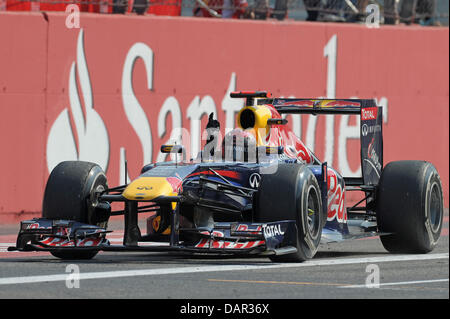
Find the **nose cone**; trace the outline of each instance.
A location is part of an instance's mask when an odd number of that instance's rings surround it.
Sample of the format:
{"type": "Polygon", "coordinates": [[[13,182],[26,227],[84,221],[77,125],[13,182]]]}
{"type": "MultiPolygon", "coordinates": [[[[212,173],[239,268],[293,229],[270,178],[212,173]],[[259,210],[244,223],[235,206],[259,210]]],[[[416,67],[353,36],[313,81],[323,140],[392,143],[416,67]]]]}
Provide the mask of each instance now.
{"type": "Polygon", "coordinates": [[[165,177],[140,177],[129,184],[126,188],[122,194],[122,196],[129,200],[152,200],[158,197],[163,196],[173,196],[178,194],[174,192],[173,187],[165,177]]]}

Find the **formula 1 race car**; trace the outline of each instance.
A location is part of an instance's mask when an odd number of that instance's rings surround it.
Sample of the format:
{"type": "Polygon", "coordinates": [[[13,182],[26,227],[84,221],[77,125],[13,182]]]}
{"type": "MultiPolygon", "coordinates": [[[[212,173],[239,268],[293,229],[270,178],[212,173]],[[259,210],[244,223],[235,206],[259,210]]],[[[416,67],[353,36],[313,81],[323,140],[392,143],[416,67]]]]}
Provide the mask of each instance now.
{"type": "Polygon", "coordinates": [[[62,162],[53,169],[48,179],[44,193],[42,218],[22,221],[16,245],[8,250],[31,251],[48,251],[54,256],[65,259],[90,259],[100,251],[180,251],[200,253],[268,256],[274,261],[289,261],[300,262],[314,257],[321,242],[332,242],[371,236],[379,236],[383,245],[390,253],[426,253],[432,251],[439,238],[443,220],[443,194],[439,174],[432,164],[424,161],[395,161],[383,166],[382,108],[376,105],[374,100],[350,99],[329,100],[323,99],[273,98],[267,92],[231,92],[231,98],[246,98],[245,106],[240,110],[237,120],[238,128],[231,131],[220,141],[220,123],[211,115],[207,126],[208,138],[206,145],[197,158],[186,160],[186,152],[182,145],[163,145],[160,150],[176,159],[171,161],[148,164],[143,167],[139,177],[125,185],[109,188],[105,174],[97,164],[79,161],[62,162]],[[326,163],[321,161],[284,125],[288,122],[281,115],[290,114],[350,114],[360,116],[361,177],[344,177],[326,163]],[[111,245],[107,238],[109,216],[124,215],[124,232],[123,245],[111,245]],[[350,191],[360,191],[362,199],[350,207],[345,207],[345,195],[350,191]],[[154,212],[147,220],[147,233],[143,235],[138,226],[138,214],[154,212]],[[124,202],[123,210],[111,211],[112,202],[124,202]],[[161,242],[146,246],[145,242],[161,242]]]}

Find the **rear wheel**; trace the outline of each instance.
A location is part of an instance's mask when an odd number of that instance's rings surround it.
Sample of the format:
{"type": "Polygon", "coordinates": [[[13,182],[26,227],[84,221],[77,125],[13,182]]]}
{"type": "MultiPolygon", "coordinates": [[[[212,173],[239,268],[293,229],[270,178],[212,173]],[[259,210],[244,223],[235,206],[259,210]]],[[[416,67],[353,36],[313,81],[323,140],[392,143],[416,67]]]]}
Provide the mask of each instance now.
{"type": "Polygon", "coordinates": [[[377,216],[379,231],[393,234],[380,236],[381,241],[386,250],[393,253],[427,253],[434,249],[440,236],[443,219],[443,195],[441,182],[438,172],[432,164],[424,161],[396,161],[388,164],[383,170],[380,180],[377,198],[377,216]]]}
{"type": "Polygon", "coordinates": [[[280,164],[276,173],[263,175],[261,181],[258,192],[255,199],[256,209],[256,218],[258,222],[269,222],[285,220],[295,220],[297,228],[297,240],[296,244],[297,252],[279,256],[275,255],[270,257],[273,261],[288,262],[301,262],[314,257],[320,242],[322,230],[326,219],[323,212],[320,188],[316,178],[310,169],[305,166],[290,164],[280,164]]]}
{"type": "MultiPolygon", "coordinates": [[[[66,219],[99,226],[106,229],[110,213],[110,209],[109,205],[99,205],[97,201],[97,195],[108,188],[106,176],[101,168],[96,164],[88,162],[78,161],[66,161],[58,164],[52,171],[47,182],[44,195],[43,206],[43,217],[51,219],[66,219]]],[[[98,253],[95,251],[68,251],[50,252],[56,257],[64,259],[91,259],[98,253]]]]}

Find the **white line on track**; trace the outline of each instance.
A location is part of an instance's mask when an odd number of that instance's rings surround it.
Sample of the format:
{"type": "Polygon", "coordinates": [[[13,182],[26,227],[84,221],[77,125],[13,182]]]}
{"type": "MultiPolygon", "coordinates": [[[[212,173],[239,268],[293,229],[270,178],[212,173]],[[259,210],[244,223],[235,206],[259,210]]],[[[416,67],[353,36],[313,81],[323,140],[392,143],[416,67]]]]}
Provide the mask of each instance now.
{"type": "Polygon", "coordinates": [[[7,252],[7,248],[11,246],[15,246],[15,243],[0,243],[0,252],[7,252]]]}
{"type": "MultiPolygon", "coordinates": [[[[429,283],[444,282],[449,282],[449,279],[437,279],[435,280],[427,280],[413,281],[397,282],[385,283],[381,283],[380,282],[379,287],[386,286],[408,285],[415,284],[429,283]]],[[[346,285],[344,286],[340,286],[337,288],[373,288],[366,285],[346,285]]]]}
{"type": "MultiPolygon", "coordinates": [[[[336,265],[355,264],[389,262],[412,261],[424,260],[445,259],[449,259],[449,253],[417,255],[398,255],[378,257],[356,258],[319,260],[311,260],[301,263],[278,264],[270,263],[262,265],[232,265],[210,266],[187,267],[163,268],[117,271],[95,272],[80,272],[79,276],[79,280],[128,277],[161,275],[180,274],[207,272],[232,271],[251,270],[259,270],[279,268],[287,268],[336,265]]],[[[0,278],[0,285],[17,284],[34,283],[60,281],[64,281],[68,278],[68,274],[56,274],[52,275],[33,276],[13,277],[0,278]]]]}

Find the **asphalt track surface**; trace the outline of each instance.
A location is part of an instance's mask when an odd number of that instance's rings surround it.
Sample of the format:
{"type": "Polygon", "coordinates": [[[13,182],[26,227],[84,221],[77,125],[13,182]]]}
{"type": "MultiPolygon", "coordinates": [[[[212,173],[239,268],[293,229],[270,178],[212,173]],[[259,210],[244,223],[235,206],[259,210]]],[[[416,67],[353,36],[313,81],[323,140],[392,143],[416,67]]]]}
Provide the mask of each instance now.
{"type": "MultiPolygon", "coordinates": [[[[94,259],[86,261],[63,261],[43,252],[6,252],[6,247],[14,244],[18,225],[0,226],[0,299],[92,299],[141,298],[148,299],[181,299],[177,309],[189,301],[199,304],[208,300],[217,300],[215,314],[225,311],[224,303],[251,299],[255,305],[271,299],[283,300],[314,299],[449,299],[449,257],[448,208],[445,213],[442,234],[437,246],[431,253],[422,255],[399,255],[386,253],[378,237],[323,245],[313,259],[304,263],[292,264],[273,263],[267,258],[234,258],[199,255],[195,256],[170,253],[129,253],[101,252],[94,259]],[[72,272],[74,267],[79,270],[79,282],[72,272]],[[375,279],[379,273],[379,286],[375,279]]],[[[118,230],[107,237],[114,243],[120,243],[123,232],[119,231],[122,224],[116,221],[110,226],[118,230]]]]}

